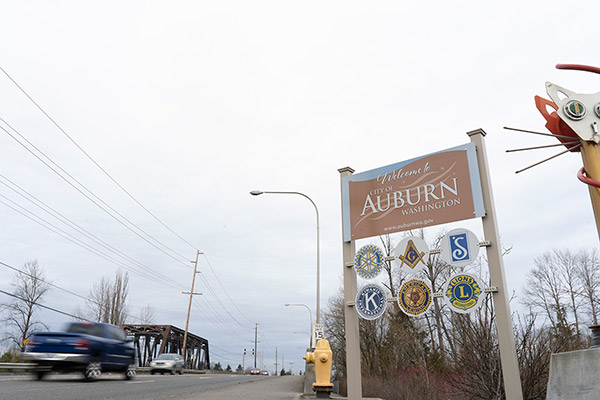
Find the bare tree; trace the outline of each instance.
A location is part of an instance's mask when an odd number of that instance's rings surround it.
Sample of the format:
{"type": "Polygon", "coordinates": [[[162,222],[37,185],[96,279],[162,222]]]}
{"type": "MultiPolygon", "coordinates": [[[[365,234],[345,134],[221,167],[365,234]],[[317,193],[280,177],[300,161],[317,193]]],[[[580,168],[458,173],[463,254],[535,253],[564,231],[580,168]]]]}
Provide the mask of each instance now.
{"type": "Polygon", "coordinates": [[[155,309],[148,303],[140,310],[138,318],[141,324],[152,324],[155,322],[156,316],[155,309]]]}
{"type": "Polygon", "coordinates": [[[127,272],[123,273],[120,271],[116,272],[114,282],[110,282],[108,278],[104,277],[96,284],[94,284],[86,301],[87,317],[94,321],[118,325],[123,325],[126,320],[128,308],[127,302],[129,277],[127,272]]]}
{"type": "Polygon", "coordinates": [[[580,336],[579,323],[580,323],[579,318],[578,309],[581,302],[581,283],[577,261],[577,257],[567,249],[563,250],[554,250],[553,252],[554,256],[557,260],[560,267],[561,277],[566,290],[570,308],[573,315],[576,334],[580,336]]]}
{"type": "Polygon", "coordinates": [[[600,300],[599,296],[600,282],[600,259],[595,248],[590,251],[582,250],[576,254],[577,257],[578,273],[582,287],[581,290],[582,297],[584,298],[584,306],[587,310],[591,320],[591,325],[598,325],[598,313],[600,310],[600,300]]]}
{"type": "Polygon", "coordinates": [[[35,312],[41,300],[50,288],[50,286],[46,281],[42,270],[37,261],[35,260],[30,262],[26,262],[22,271],[15,274],[11,283],[14,288],[12,295],[12,300],[0,305],[1,308],[6,311],[6,317],[2,320],[6,325],[8,329],[6,338],[14,343],[17,348],[21,351],[25,351],[25,342],[32,334],[34,330],[42,328],[48,330],[47,326],[42,322],[37,320],[35,316],[35,312]]]}
{"type": "Polygon", "coordinates": [[[572,325],[576,335],[581,336],[580,325],[585,322],[581,318],[587,314],[592,324],[598,324],[597,314],[600,310],[600,300],[598,294],[600,286],[600,262],[595,249],[590,252],[583,250],[575,253],[567,249],[547,252],[535,259],[535,267],[528,273],[527,286],[524,291],[525,295],[523,303],[531,308],[545,312],[552,325],[556,329],[559,323],[563,325],[572,325]]]}
{"type": "Polygon", "coordinates": [[[535,267],[528,272],[527,281],[527,285],[524,290],[524,298],[523,303],[531,308],[545,312],[553,328],[556,328],[559,321],[562,317],[562,313],[566,308],[564,297],[566,292],[564,284],[561,278],[560,264],[550,251],[534,260],[535,267]]]}

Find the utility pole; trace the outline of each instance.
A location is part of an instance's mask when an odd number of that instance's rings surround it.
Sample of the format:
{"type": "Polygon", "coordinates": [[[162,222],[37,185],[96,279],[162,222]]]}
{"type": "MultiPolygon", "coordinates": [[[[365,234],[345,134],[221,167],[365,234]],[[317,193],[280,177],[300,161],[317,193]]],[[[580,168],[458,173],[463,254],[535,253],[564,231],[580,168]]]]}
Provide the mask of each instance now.
{"type": "MultiPolygon", "coordinates": [[[[284,358],[284,354],[282,354],[282,370],[285,374],[285,367],[284,358]]],[[[283,374],[282,375],[283,377],[283,374]]]]}
{"type": "Polygon", "coordinates": [[[194,270],[192,282],[191,291],[189,292],[182,292],[182,294],[190,294],[188,309],[187,314],[185,331],[184,335],[183,344],[182,355],[184,360],[184,364],[186,365],[187,353],[187,347],[186,349],[189,324],[190,315],[193,295],[201,295],[202,293],[194,293],[195,278],[197,273],[197,267],[199,255],[202,252],[198,251],[196,257],[194,264],[194,270]]]}
{"type": "Polygon", "coordinates": [[[278,354],[277,352],[278,350],[276,346],[276,352],[275,369],[275,376],[278,376],[278,354]]]}
{"type": "Polygon", "coordinates": [[[254,349],[254,368],[256,368],[257,364],[257,358],[256,360],[257,352],[257,328],[258,324],[256,322],[255,328],[255,332],[254,349]]]}

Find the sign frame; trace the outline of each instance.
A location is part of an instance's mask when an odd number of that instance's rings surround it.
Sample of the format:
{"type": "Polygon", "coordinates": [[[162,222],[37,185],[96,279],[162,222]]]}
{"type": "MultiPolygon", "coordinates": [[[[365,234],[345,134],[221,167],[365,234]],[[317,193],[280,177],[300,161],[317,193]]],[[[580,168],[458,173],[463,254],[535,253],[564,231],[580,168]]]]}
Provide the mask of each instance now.
{"type": "MultiPolygon", "coordinates": [[[[471,142],[419,157],[343,177],[341,181],[343,232],[343,240],[347,242],[358,239],[399,232],[429,226],[439,225],[466,219],[476,218],[484,216],[485,212],[475,144],[471,142]],[[466,164],[455,162],[457,169],[467,170],[468,182],[460,182],[462,191],[470,190],[470,195],[464,199],[473,206],[471,215],[465,215],[467,211],[466,206],[461,208],[462,215],[458,217],[451,216],[444,212],[449,217],[440,217],[439,209],[432,210],[422,213],[420,223],[412,221],[405,223],[396,211],[404,206],[398,207],[398,200],[405,204],[401,191],[406,190],[405,197],[411,196],[408,192],[412,187],[402,183],[402,179],[421,179],[427,174],[443,176],[447,179],[448,175],[441,171],[427,171],[429,162],[436,162],[444,157],[450,157],[453,155],[460,156],[466,160],[466,164]],[[365,222],[363,217],[357,222],[352,220],[351,204],[362,201],[365,205],[363,209],[363,215],[368,207],[373,210],[377,210],[375,204],[381,205],[381,198],[371,199],[371,194],[365,199],[359,198],[365,193],[355,193],[357,189],[350,189],[357,184],[362,185],[371,185],[375,187],[372,191],[374,198],[377,193],[387,196],[387,209],[378,216],[365,222]],[[380,227],[370,228],[368,232],[361,232],[355,228],[360,224],[365,227],[373,225],[374,219],[379,224],[382,219],[391,225],[384,229],[380,227]],[[394,208],[390,210],[391,206],[390,195],[396,196],[394,208]],[[396,183],[405,189],[396,191],[392,189],[396,183]],[[437,212],[436,218],[424,218],[437,212]],[[405,167],[414,169],[402,171],[405,167]],[[416,166],[417,161],[420,167],[416,166]]],[[[429,188],[423,188],[423,197],[428,200],[439,196],[429,188]]],[[[422,201],[423,205],[429,207],[433,202],[422,201]]],[[[420,195],[420,186],[416,186],[416,195],[420,195]]],[[[454,189],[458,190],[455,182],[454,189]]],[[[435,187],[434,183],[428,186],[435,187]]]]}

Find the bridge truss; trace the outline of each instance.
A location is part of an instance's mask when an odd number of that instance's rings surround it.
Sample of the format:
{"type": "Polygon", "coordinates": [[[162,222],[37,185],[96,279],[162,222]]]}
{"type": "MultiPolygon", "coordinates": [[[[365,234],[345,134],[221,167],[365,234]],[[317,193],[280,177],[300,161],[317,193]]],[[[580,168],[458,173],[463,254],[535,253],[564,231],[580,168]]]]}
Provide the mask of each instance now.
{"type": "MultiPolygon", "coordinates": [[[[138,353],[138,367],[148,366],[151,360],[164,353],[176,353],[182,355],[182,351],[184,335],[184,330],[171,325],[123,325],[122,327],[128,335],[134,337],[134,345],[137,349],[138,353]]],[[[188,332],[186,346],[186,368],[191,369],[208,369],[210,365],[209,349],[208,340],[188,332]]]]}

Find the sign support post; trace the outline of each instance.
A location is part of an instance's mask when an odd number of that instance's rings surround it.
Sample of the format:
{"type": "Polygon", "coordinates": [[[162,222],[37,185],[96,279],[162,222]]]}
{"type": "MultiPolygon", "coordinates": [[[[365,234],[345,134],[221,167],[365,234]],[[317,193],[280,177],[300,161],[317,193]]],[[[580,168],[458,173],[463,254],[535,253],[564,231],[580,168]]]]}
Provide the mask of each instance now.
{"type": "MultiPolygon", "coordinates": [[[[355,301],[357,293],[357,278],[353,266],[353,262],[355,254],[355,241],[353,240],[346,242],[342,239],[343,254],[344,284],[344,310],[345,326],[346,348],[346,370],[347,380],[348,400],[358,400],[362,399],[362,388],[361,365],[359,323],[357,314],[349,304],[355,301]]],[[[353,169],[349,167],[338,169],[341,179],[354,173],[353,169]]],[[[342,211],[344,207],[342,198],[342,211]]]]}
{"type": "Polygon", "coordinates": [[[502,253],[495,214],[495,210],[486,153],[485,143],[483,137],[487,134],[481,128],[467,133],[471,140],[476,145],[479,173],[481,181],[483,198],[486,215],[482,218],[482,222],[485,239],[491,242],[491,246],[486,247],[491,282],[491,286],[498,286],[498,291],[493,293],[493,299],[495,311],[501,361],[505,391],[507,400],[522,400],[522,392],[518,361],[516,352],[510,308],[507,293],[507,288],[502,257],[502,253]]]}

